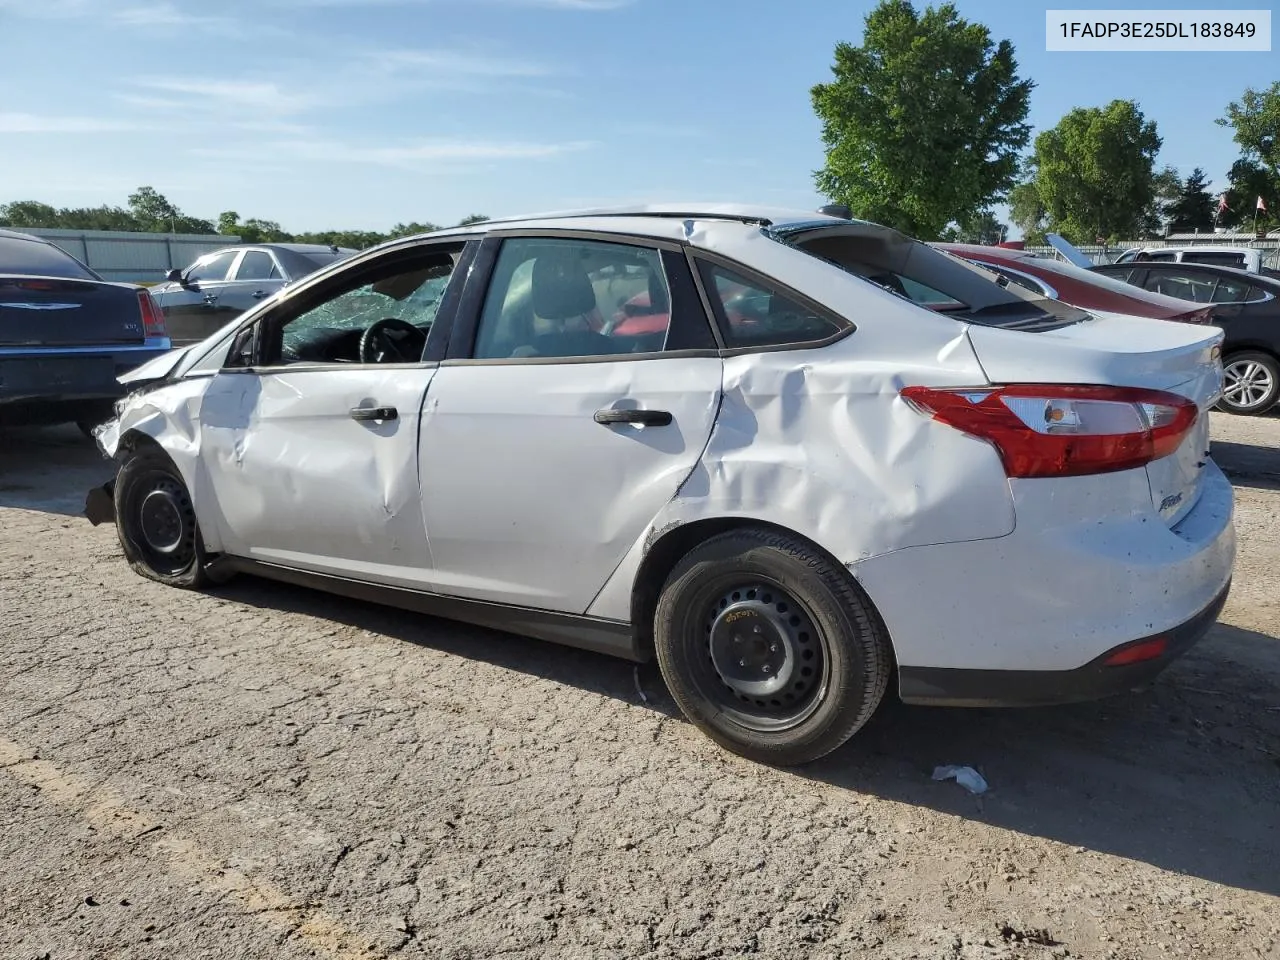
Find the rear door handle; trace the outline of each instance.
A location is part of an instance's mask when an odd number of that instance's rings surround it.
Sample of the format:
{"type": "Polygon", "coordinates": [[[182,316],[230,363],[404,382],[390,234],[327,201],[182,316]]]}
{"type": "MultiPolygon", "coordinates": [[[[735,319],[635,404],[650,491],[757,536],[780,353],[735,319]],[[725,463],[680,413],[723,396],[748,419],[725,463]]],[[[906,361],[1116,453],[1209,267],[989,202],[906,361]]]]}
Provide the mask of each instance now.
{"type": "Polygon", "coordinates": [[[349,414],[352,419],[358,421],[392,421],[398,419],[398,410],[394,407],[359,407],[350,409],[349,414]]]}
{"type": "Polygon", "coordinates": [[[637,424],[647,426],[665,426],[672,423],[673,417],[670,412],[661,410],[637,409],[601,409],[594,414],[595,422],[603,425],[626,424],[637,424]]]}
{"type": "Polygon", "coordinates": [[[259,290],[253,293],[252,296],[255,300],[259,300],[267,297],[271,294],[267,291],[259,290]]]}

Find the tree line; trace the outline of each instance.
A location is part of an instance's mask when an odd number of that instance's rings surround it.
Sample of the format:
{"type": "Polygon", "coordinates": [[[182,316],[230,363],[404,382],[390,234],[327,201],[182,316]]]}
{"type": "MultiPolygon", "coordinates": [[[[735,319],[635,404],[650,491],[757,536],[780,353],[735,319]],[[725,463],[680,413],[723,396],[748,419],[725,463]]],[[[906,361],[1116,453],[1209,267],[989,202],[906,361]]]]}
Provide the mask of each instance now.
{"type": "Polygon", "coordinates": [[[1183,179],[1173,167],[1156,167],[1162,139],[1135,100],[1117,99],[1102,107],[1076,107],[1032,141],[1027,119],[1034,82],[1019,76],[1013,45],[1007,40],[994,41],[987,27],[961,18],[951,2],[917,11],[909,0],[884,0],[865,17],[862,45],[837,44],[831,81],[811,88],[812,104],[821,122],[826,165],[814,175],[818,189],[832,200],[849,206],[855,216],[893,226],[922,240],[953,239],[994,244],[1005,236],[990,207],[1008,201],[1011,219],[1031,242],[1042,241],[1045,231],[1056,231],[1078,244],[1226,227],[1250,229],[1275,226],[1280,208],[1280,81],[1263,90],[1246,89],[1216,123],[1230,131],[1240,153],[1222,190],[1210,191],[1212,183],[1199,166],[1183,179]]]}
{"type": "MultiPolygon", "coordinates": [[[[216,222],[187,215],[151,186],[142,186],[129,196],[125,207],[103,205],[98,207],[60,208],[38,201],[17,201],[0,205],[0,226],[19,230],[23,228],[49,228],[221,235],[239,236],[246,243],[293,242],[333,245],[345,248],[364,249],[390,239],[443,229],[441,225],[425,222],[398,223],[387,232],[360,230],[339,230],[293,233],[285,231],[278,222],[254,218],[242,220],[236,211],[221,212],[216,222]]],[[[458,225],[463,226],[488,220],[487,216],[476,214],[463,219],[458,225]]]]}

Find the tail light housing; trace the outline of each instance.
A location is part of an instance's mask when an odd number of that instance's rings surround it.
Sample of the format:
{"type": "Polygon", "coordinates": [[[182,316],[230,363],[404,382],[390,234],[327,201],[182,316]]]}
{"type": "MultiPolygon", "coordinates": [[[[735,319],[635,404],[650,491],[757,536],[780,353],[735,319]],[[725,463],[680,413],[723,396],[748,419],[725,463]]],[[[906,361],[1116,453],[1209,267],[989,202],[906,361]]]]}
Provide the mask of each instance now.
{"type": "Polygon", "coordinates": [[[1176,452],[1200,414],[1193,401],[1169,392],[1123,387],[1030,384],[957,389],[910,386],[900,391],[904,399],[922,414],[991,444],[998,451],[1008,476],[1022,478],[1091,475],[1137,468],[1176,452]]]}
{"type": "Polygon", "coordinates": [[[1209,325],[1215,320],[1213,307],[1206,307],[1188,311],[1167,318],[1171,321],[1200,325],[1209,325]]]}
{"type": "Polygon", "coordinates": [[[159,338],[168,336],[167,326],[162,312],[151,295],[147,290],[143,289],[138,291],[139,306],[143,323],[145,336],[149,338],[159,338]]]}

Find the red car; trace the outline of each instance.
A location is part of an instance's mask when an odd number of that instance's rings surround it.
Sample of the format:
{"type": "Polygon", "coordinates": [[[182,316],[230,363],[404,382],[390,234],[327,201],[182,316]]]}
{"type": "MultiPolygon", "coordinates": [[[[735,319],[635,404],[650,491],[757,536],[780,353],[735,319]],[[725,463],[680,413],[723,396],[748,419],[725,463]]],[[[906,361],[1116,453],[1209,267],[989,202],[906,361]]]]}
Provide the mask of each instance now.
{"type": "Polygon", "coordinates": [[[1024,250],[1002,247],[949,243],[934,243],[934,247],[992,270],[1009,281],[1041,295],[1088,311],[1101,311],[1194,323],[1209,323],[1213,309],[1200,307],[1189,309],[1186,301],[1132,286],[1128,283],[1057,260],[1039,256],[1024,250]]]}

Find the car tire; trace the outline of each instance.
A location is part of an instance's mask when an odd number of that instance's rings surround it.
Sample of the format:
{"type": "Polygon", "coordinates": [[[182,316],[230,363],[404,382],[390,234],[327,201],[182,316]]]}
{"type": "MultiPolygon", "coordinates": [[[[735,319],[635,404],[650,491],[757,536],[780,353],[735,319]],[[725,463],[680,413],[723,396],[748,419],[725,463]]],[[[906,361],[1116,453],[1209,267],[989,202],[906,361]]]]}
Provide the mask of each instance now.
{"type": "Polygon", "coordinates": [[[1280,364],[1272,355],[1257,351],[1242,351],[1228,356],[1223,360],[1224,376],[1224,394],[1218,405],[1224,411],[1240,415],[1257,416],[1267,413],[1280,399],[1280,364]]]}
{"type": "Polygon", "coordinates": [[[114,490],[117,531],[122,549],[131,567],[139,574],[170,586],[193,589],[209,584],[202,538],[189,492],[180,474],[168,456],[156,446],[144,445],[131,452],[119,470],[114,490]]]}
{"type": "Polygon", "coordinates": [[[868,598],[845,569],[794,536],[758,528],[745,528],[709,538],[680,560],[666,581],[655,611],[655,648],[661,673],[676,703],[691,722],[724,748],[753,760],[777,766],[796,766],[816,760],[841,746],[870,719],[888,687],[893,659],[887,632],[868,598]]]}

